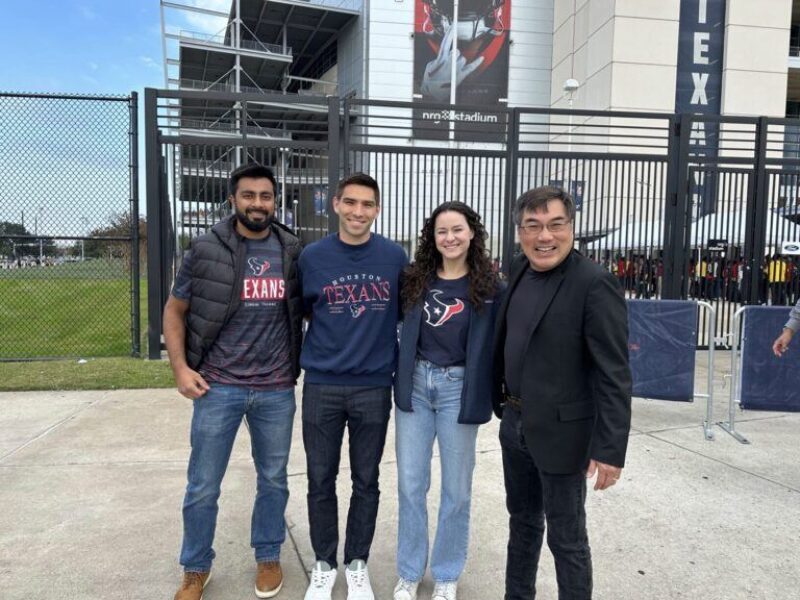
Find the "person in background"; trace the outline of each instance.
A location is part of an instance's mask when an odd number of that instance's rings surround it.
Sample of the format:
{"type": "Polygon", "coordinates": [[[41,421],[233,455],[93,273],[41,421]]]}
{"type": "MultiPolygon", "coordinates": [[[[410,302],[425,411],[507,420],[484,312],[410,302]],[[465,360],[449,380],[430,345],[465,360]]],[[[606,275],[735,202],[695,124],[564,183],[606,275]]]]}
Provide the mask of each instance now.
{"type": "Polygon", "coordinates": [[[800,299],[797,303],[791,310],[789,318],[783,328],[782,332],[774,342],[772,348],[775,355],[780,358],[786,352],[794,334],[800,329],[800,299]]]}

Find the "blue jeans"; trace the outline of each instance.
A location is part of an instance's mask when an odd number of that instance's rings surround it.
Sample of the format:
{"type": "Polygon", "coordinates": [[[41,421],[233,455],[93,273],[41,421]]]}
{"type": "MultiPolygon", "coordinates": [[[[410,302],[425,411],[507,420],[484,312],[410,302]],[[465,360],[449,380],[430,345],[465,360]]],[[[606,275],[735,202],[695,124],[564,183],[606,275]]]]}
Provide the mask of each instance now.
{"type": "Polygon", "coordinates": [[[427,496],[431,481],[431,462],[434,439],[438,439],[441,469],[441,499],[435,538],[431,558],[431,570],[435,581],[456,581],[461,574],[466,561],[468,545],[472,479],[475,462],[475,453],[478,425],[458,424],[464,375],[464,366],[440,367],[418,358],[413,376],[412,412],[396,411],[396,447],[399,495],[397,567],[399,576],[410,581],[419,581],[424,575],[429,554],[427,496]]]}
{"type": "Polygon", "coordinates": [[[349,437],[350,461],[352,489],[347,519],[344,558],[345,565],[358,558],[367,562],[374,534],[379,502],[379,465],[382,457],[391,408],[391,388],[317,384],[305,383],[303,390],[303,436],[307,459],[308,491],[307,497],[311,543],[317,560],[325,561],[332,567],[337,567],[338,527],[338,506],[336,487],[344,430],[347,425],[349,437]]]}
{"type": "Polygon", "coordinates": [[[244,416],[250,431],[252,452],[257,474],[257,492],[252,515],[251,530],[251,545],[254,549],[256,562],[278,560],[286,532],[284,514],[288,498],[287,467],[295,408],[294,390],[260,391],[241,386],[210,383],[210,391],[195,401],[191,429],[191,455],[188,468],[188,481],[183,507],[184,534],[180,562],[185,571],[208,572],[216,555],[212,547],[218,511],[218,501],[221,483],[227,467],[236,434],[244,416]]]}
{"type": "Polygon", "coordinates": [[[535,596],[536,575],[545,528],[545,518],[547,525],[547,541],[555,562],[559,600],[590,600],[592,596],[592,562],[586,527],[585,503],[586,481],[584,472],[564,475],[549,474],[538,469],[525,442],[520,412],[507,405],[504,411],[499,434],[502,451],[507,509],[509,513],[509,536],[506,567],[505,600],[532,600],[535,596]]]}

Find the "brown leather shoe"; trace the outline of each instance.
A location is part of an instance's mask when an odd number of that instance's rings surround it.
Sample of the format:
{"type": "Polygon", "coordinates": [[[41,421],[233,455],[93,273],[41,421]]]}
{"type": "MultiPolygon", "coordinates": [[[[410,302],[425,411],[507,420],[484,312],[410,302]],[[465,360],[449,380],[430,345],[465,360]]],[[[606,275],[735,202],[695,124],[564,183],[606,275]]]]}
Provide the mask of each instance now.
{"type": "Polygon", "coordinates": [[[210,579],[210,572],[200,573],[202,572],[184,572],[182,584],[180,588],[174,596],[174,600],[202,600],[204,589],[210,579]]]}
{"type": "Polygon", "coordinates": [[[257,565],[257,574],[255,588],[255,593],[258,598],[271,598],[275,596],[280,592],[283,581],[281,566],[279,561],[271,561],[269,562],[259,562],[257,565]]]}

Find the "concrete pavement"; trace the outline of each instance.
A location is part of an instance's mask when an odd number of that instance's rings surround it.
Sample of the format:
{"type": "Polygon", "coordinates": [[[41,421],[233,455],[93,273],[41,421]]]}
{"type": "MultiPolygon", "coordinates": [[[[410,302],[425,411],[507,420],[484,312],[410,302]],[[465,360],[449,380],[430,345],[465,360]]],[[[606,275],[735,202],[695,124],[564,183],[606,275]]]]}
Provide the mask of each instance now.
{"type": "MultiPolygon", "coordinates": [[[[172,390],[141,391],[0,393],[0,597],[4,600],[52,598],[109,600],[171,598],[181,575],[177,560],[181,534],[180,508],[185,484],[191,404],[172,390]]],[[[672,598],[737,599],[795,599],[800,591],[800,414],[740,412],[737,428],[751,439],[751,445],[741,445],[717,427],[715,442],[705,441],[701,427],[705,402],[690,404],[635,399],[627,468],[619,485],[603,493],[588,492],[587,508],[595,571],[595,598],[643,600],[672,598]]],[[[458,590],[461,600],[502,599],[507,522],[504,500],[497,420],[481,428],[474,486],[470,556],[458,590]]],[[[205,600],[253,599],[253,566],[249,526],[255,480],[246,428],[242,426],[224,484],[215,546],[217,557],[205,600]]],[[[302,600],[313,559],[307,528],[305,463],[298,408],[289,467],[290,502],[286,513],[290,532],[283,550],[284,588],[278,598],[302,600]]],[[[382,499],[370,568],[377,599],[388,599],[395,580],[396,479],[392,422],[381,471],[382,499]]],[[[537,598],[557,599],[552,557],[543,549],[537,598]]],[[[729,367],[725,353],[719,353],[715,375],[717,419],[727,414],[723,375],[729,367]]],[[[349,495],[349,471],[345,448],[339,485],[341,531],[349,495]]],[[[432,528],[438,504],[438,465],[434,462],[430,509],[432,528]]],[[[344,600],[347,591],[341,574],[333,597],[344,600]]],[[[419,599],[428,599],[433,585],[427,574],[419,599]]],[[[704,392],[703,363],[699,361],[696,390],[704,392]]]]}

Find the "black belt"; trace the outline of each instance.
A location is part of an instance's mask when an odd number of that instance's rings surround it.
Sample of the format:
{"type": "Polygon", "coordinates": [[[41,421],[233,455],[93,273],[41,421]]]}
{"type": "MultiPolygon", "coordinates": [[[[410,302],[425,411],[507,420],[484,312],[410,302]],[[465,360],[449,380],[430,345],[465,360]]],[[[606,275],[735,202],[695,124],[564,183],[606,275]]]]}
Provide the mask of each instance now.
{"type": "Polygon", "coordinates": [[[505,405],[509,406],[518,412],[521,412],[522,399],[518,397],[509,394],[505,394],[505,405]]]}

